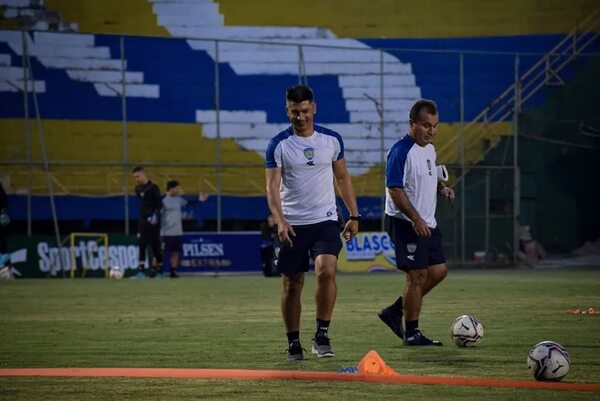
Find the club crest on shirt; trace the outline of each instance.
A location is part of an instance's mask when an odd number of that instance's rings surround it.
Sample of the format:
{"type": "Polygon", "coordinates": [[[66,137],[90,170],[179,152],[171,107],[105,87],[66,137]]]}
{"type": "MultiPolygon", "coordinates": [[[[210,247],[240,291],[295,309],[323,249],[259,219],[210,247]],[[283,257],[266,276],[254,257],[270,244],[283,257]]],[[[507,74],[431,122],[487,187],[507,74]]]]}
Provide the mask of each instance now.
{"type": "Polygon", "coordinates": [[[303,149],[304,156],[309,160],[306,164],[310,166],[314,166],[314,160],[313,162],[314,155],[315,153],[314,148],[310,147],[303,149]]]}
{"type": "Polygon", "coordinates": [[[431,177],[432,175],[432,167],[431,160],[429,159],[427,159],[427,167],[429,171],[428,173],[431,177]]]}
{"type": "Polygon", "coordinates": [[[415,243],[409,243],[406,245],[408,253],[415,253],[415,252],[417,248],[417,244],[415,243]]]}

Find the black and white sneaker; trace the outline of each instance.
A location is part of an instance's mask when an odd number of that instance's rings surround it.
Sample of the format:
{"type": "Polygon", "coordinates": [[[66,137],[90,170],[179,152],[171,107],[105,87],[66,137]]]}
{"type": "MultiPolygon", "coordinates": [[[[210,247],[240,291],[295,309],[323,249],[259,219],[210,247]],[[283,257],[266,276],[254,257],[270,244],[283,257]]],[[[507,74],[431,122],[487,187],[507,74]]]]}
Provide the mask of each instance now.
{"type": "Polygon", "coordinates": [[[403,312],[400,310],[399,314],[392,311],[390,307],[386,307],[381,310],[378,314],[379,318],[392,330],[395,335],[402,339],[404,338],[404,332],[402,322],[403,312]]]}
{"type": "Polygon", "coordinates": [[[416,330],[415,334],[410,337],[404,338],[404,345],[409,346],[443,346],[442,342],[430,339],[426,337],[418,330],[416,330]]]}
{"type": "Polygon", "coordinates": [[[300,343],[298,342],[292,342],[291,344],[290,342],[287,352],[287,357],[288,361],[303,360],[304,358],[304,351],[300,343]]]}
{"type": "Polygon", "coordinates": [[[334,357],[335,353],[333,349],[330,344],[330,339],[325,335],[317,335],[313,340],[312,349],[312,353],[317,355],[319,358],[330,357],[334,357]]]}

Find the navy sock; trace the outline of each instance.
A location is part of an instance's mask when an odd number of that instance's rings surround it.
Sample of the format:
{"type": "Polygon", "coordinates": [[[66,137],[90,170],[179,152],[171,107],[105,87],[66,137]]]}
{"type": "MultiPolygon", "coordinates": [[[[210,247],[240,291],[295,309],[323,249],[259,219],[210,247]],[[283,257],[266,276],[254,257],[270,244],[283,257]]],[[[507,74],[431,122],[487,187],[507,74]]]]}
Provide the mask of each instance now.
{"type": "Polygon", "coordinates": [[[406,326],[406,337],[410,337],[414,335],[418,327],[419,323],[418,319],[416,320],[408,320],[405,322],[406,326]]]}
{"type": "Polygon", "coordinates": [[[397,314],[400,314],[403,310],[403,299],[401,295],[392,305],[390,305],[389,309],[397,314]]]}
{"type": "Polygon", "coordinates": [[[330,323],[330,321],[326,320],[322,320],[317,318],[316,321],[316,330],[315,337],[320,335],[324,335],[327,336],[330,323]]]}
{"type": "Polygon", "coordinates": [[[289,332],[287,333],[288,343],[290,344],[294,343],[298,343],[300,342],[299,338],[300,332],[298,331],[292,331],[294,332],[289,332]]]}

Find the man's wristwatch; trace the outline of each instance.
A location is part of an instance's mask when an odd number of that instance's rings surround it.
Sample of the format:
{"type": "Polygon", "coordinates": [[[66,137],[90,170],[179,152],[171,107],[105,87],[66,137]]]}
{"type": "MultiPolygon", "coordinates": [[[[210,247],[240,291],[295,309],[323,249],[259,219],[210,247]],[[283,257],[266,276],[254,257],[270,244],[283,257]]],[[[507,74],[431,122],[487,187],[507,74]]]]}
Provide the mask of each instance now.
{"type": "Polygon", "coordinates": [[[348,219],[350,220],[359,221],[361,220],[361,216],[360,214],[356,216],[354,216],[350,215],[348,219]]]}

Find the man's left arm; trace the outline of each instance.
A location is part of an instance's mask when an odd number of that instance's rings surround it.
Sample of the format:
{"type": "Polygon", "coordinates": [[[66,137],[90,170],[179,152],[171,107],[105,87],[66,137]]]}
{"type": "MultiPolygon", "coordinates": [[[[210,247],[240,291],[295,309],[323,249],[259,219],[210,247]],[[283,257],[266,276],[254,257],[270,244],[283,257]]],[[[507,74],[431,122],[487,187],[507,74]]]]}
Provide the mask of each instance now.
{"type": "Polygon", "coordinates": [[[161,211],[163,207],[163,200],[161,195],[160,190],[156,184],[154,184],[152,190],[152,196],[154,205],[153,206],[153,211],[149,221],[152,225],[160,223],[160,217],[161,211]]]}
{"type": "MultiPolygon", "coordinates": [[[[344,158],[343,158],[333,162],[333,170],[340,194],[349,212],[351,217],[354,216],[358,218],[359,214],[355,193],[353,187],[351,178],[346,166],[344,158]]],[[[344,238],[348,241],[352,239],[356,234],[358,232],[359,224],[358,220],[349,219],[346,223],[343,233],[344,238]]]]}

